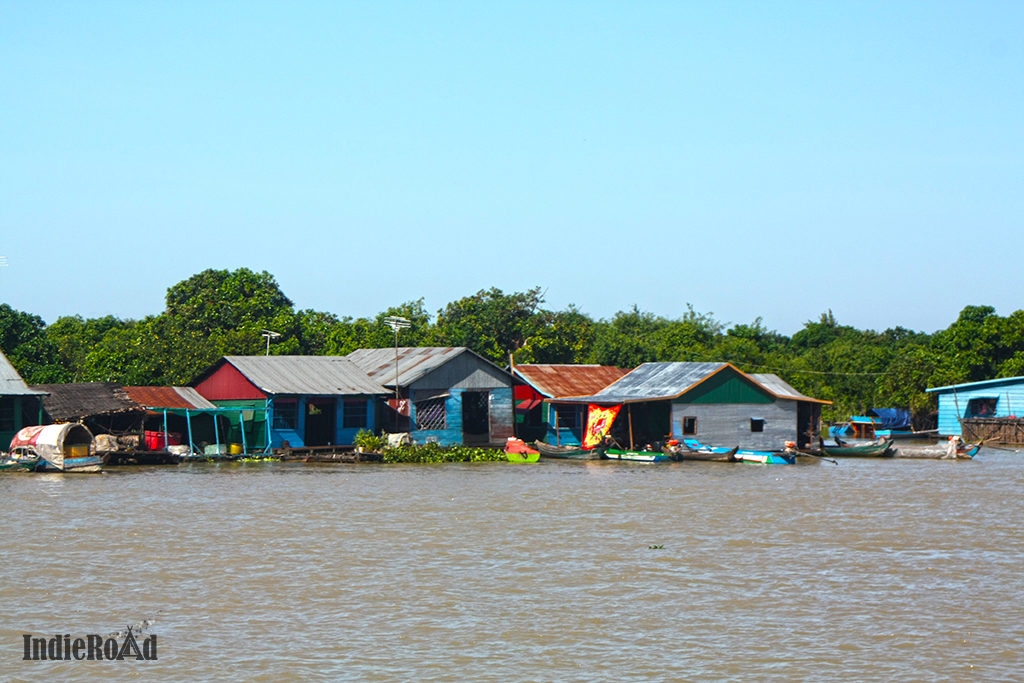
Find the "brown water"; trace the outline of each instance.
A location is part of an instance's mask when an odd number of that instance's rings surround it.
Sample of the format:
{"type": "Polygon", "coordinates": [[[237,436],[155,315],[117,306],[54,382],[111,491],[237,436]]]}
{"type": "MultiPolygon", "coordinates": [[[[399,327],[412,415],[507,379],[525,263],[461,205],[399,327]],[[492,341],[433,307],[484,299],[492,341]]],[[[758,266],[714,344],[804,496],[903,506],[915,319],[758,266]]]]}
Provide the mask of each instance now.
{"type": "Polygon", "coordinates": [[[795,466],[544,461],[536,465],[486,464],[427,466],[264,464],[211,464],[122,469],[98,475],[0,475],[6,525],[1,544],[5,578],[0,584],[0,680],[156,679],[160,680],[563,681],[734,680],[1024,680],[1024,454],[986,450],[974,461],[868,459],[795,466]],[[155,615],[158,661],[22,661],[22,635],[110,633],[155,615]]]}

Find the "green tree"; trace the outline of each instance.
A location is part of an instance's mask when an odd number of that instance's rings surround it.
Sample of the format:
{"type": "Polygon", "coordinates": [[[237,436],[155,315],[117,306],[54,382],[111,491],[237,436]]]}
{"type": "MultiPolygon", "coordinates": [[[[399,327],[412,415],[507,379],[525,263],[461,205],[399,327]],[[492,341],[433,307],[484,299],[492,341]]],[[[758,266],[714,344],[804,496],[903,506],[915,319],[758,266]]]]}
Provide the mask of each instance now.
{"type": "Polygon", "coordinates": [[[641,311],[635,304],[630,311],[616,313],[611,321],[600,321],[596,323],[590,362],[632,369],[641,364],[658,360],[659,334],[668,326],[668,321],[651,313],[641,311]]]}
{"type": "Polygon", "coordinates": [[[283,294],[273,276],[266,272],[256,273],[246,268],[240,268],[233,271],[208,269],[169,288],[166,297],[165,315],[176,320],[185,328],[205,333],[215,330],[245,329],[256,333],[272,324],[283,313],[293,313],[292,302],[283,294]]]}
{"type": "Polygon", "coordinates": [[[41,317],[14,309],[6,304],[0,304],[0,347],[12,365],[29,385],[64,381],[66,374],[60,363],[58,350],[47,337],[45,333],[46,326],[41,317]]]}
{"type": "Polygon", "coordinates": [[[437,314],[436,339],[442,344],[452,346],[463,346],[502,366],[508,364],[512,353],[527,344],[528,340],[538,332],[541,322],[538,311],[543,300],[539,286],[525,292],[505,294],[499,289],[481,290],[472,296],[450,303],[437,314]]]}
{"type": "Polygon", "coordinates": [[[515,353],[515,362],[521,364],[534,363],[557,364],[571,364],[580,362],[588,356],[595,336],[595,323],[590,317],[579,311],[575,305],[570,305],[566,311],[539,311],[537,318],[538,325],[532,336],[528,338],[524,346],[515,353]]]}

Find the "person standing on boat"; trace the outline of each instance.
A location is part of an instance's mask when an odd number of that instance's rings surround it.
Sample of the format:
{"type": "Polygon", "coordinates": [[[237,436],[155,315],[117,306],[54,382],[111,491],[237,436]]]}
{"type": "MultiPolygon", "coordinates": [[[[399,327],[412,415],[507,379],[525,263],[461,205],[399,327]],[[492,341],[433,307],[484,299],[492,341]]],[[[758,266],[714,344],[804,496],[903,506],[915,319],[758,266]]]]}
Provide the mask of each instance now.
{"type": "Polygon", "coordinates": [[[960,437],[957,435],[953,435],[948,438],[948,441],[945,458],[956,459],[957,457],[957,453],[960,441],[960,437]]]}

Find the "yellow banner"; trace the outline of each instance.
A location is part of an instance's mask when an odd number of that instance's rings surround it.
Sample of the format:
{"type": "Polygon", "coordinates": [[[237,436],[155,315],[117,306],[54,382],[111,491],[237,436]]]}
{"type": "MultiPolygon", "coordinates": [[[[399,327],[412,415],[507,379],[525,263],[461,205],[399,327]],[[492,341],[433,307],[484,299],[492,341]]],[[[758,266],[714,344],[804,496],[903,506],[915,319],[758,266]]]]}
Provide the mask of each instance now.
{"type": "Polygon", "coordinates": [[[621,405],[606,407],[590,404],[588,408],[587,424],[583,441],[583,448],[588,450],[597,447],[610,430],[621,408],[621,405]]]}

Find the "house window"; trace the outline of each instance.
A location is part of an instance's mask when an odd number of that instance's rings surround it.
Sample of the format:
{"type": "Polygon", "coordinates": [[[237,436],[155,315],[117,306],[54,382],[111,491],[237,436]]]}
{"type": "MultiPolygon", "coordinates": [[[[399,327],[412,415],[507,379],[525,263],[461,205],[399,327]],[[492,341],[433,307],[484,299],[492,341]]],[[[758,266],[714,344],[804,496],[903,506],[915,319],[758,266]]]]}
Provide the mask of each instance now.
{"type": "Polygon", "coordinates": [[[692,416],[682,417],[682,435],[697,435],[697,418],[692,416]]]}
{"type": "Polygon", "coordinates": [[[363,428],[367,426],[367,406],[368,402],[365,399],[353,400],[345,400],[343,406],[343,428],[363,428]]]}
{"type": "Polygon", "coordinates": [[[969,400],[965,417],[972,417],[987,418],[996,416],[996,411],[998,398],[974,398],[969,400]]]}
{"type": "Polygon", "coordinates": [[[446,399],[442,397],[422,400],[415,402],[416,418],[416,428],[419,430],[442,430],[447,428],[446,411],[446,399]]]}
{"type": "Polygon", "coordinates": [[[293,430],[297,428],[297,401],[275,401],[273,407],[273,427],[276,429],[289,429],[293,430]]]}
{"type": "Polygon", "coordinates": [[[575,406],[555,406],[556,419],[558,427],[573,430],[579,429],[579,417],[581,410],[575,406]]]}
{"type": "Polygon", "coordinates": [[[765,424],[765,418],[750,418],[750,432],[763,432],[765,424]]]}

